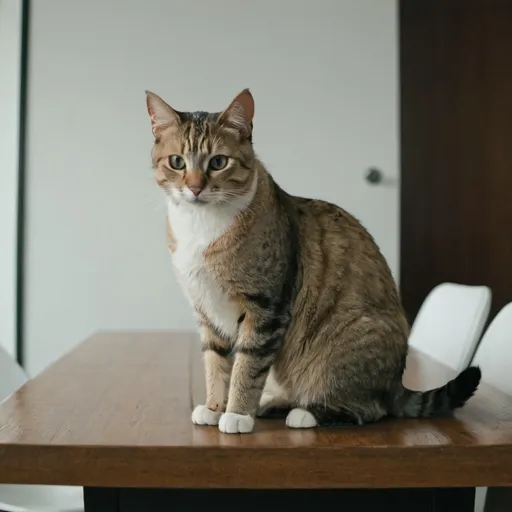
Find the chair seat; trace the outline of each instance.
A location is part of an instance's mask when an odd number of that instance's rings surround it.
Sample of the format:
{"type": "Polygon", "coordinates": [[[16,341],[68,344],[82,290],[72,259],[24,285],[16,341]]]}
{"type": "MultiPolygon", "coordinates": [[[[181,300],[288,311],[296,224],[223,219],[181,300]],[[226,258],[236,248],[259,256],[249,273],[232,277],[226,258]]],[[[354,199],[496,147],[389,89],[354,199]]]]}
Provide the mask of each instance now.
{"type": "Polygon", "coordinates": [[[7,512],[84,512],[83,497],[83,490],[81,487],[59,486],[25,485],[0,484],[0,510],[7,512]]]}

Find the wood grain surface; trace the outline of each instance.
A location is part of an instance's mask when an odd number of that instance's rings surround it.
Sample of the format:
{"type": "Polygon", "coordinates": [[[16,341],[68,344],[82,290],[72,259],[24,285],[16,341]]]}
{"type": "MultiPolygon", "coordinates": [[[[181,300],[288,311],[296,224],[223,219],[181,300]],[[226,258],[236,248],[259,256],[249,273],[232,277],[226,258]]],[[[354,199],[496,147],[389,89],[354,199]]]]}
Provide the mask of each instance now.
{"type": "MultiPolygon", "coordinates": [[[[156,332],[130,333],[99,333],[84,342],[0,404],[0,482],[122,487],[221,488],[346,488],[512,486],[512,398],[484,385],[463,409],[450,418],[407,420],[390,419],[369,426],[302,430],[286,429],[283,419],[258,420],[254,434],[238,435],[221,434],[215,427],[194,426],[190,421],[191,409],[204,397],[204,380],[198,340],[196,334],[156,332]]],[[[404,381],[412,388],[425,389],[441,385],[454,376],[453,371],[417,352],[410,352],[404,381]]]]}

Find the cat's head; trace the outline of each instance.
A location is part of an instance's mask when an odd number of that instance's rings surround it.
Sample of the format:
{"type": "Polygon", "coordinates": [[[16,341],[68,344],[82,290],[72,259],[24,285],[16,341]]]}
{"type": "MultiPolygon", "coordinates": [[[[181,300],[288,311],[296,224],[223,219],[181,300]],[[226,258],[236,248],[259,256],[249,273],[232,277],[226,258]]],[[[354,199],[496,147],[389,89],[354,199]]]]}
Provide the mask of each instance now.
{"type": "Polygon", "coordinates": [[[252,121],[254,113],[254,100],[249,90],[243,90],[224,111],[219,113],[197,112],[182,112],[174,109],[154,93],[147,92],[147,107],[151,120],[154,139],[152,158],[157,184],[177,203],[185,202],[198,205],[228,203],[249,193],[254,180],[254,154],[252,144],[252,121]]]}

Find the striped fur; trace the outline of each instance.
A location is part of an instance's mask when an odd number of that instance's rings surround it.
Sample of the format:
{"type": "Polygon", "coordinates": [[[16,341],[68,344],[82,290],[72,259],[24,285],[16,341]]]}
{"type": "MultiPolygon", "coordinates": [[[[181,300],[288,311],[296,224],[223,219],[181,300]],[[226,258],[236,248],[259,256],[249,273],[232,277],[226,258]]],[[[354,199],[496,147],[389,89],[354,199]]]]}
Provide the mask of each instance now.
{"type": "Polygon", "coordinates": [[[361,425],[389,416],[422,417],[449,412],[465,404],[480,382],[480,370],[471,367],[441,389],[420,393],[405,389],[401,380],[407,352],[408,326],[391,272],[374,240],[357,219],[339,207],[323,201],[292,196],[281,189],[254,154],[252,139],[254,104],[251,94],[245,89],[223,113],[177,112],[152,92],[146,96],[155,139],[152,155],[156,181],[165,193],[168,205],[167,240],[177,277],[196,312],[204,349],[207,389],[207,403],[193,411],[192,421],[205,425],[218,424],[220,430],[227,433],[251,432],[257,415],[265,415],[275,407],[288,409],[287,426],[295,428],[342,424],[361,425]],[[171,154],[183,159],[181,169],[173,168],[171,154]],[[211,164],[218,155],[225,164],[219,171],[211,164]]]}

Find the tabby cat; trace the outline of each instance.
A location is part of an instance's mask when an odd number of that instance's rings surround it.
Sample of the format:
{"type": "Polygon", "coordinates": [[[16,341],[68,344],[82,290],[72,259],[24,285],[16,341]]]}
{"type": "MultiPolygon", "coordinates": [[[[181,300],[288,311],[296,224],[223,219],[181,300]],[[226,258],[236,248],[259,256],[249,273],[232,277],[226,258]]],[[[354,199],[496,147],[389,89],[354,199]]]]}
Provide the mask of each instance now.
{"type": "Polygon", "coordinates": [[[287,409],[286,425],[295,429],[329,425],[362,425],[388,416],[417,418],[446,413],[464,405],[478,387],[481,376],[479,368],[470,366],[442,388],[423,392],[408,390],[402,383],[408,344],[409,329],[391,271],[372,237],[354,217],[336,205],[324,201],[292,196],[279,187],[256,156],[252,144],[254,101],[249,90],[243,90],[222,113],[176,111],[151,91],[146,97],[154,138],[152,161],[158,185],[164,190],[167,204],[167,240],[175,272],[197,316],[203,346],[207,389],[206,403],[195,408],[191,419],[197,425],[217,425],[223,433],[248,433],[254,429],[255,418],[278,407],[287,409]]]}

